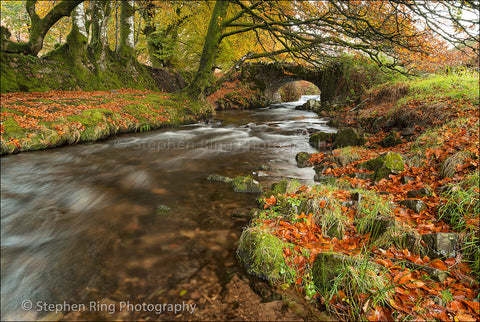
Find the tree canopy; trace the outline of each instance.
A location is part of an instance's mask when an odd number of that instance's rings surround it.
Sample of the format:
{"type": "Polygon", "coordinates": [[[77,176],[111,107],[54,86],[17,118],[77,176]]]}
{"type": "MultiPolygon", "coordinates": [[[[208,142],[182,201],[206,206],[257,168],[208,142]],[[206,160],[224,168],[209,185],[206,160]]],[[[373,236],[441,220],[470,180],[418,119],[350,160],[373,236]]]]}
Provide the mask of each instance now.
{"type": "Polygon", "coordinates": [[[156,67],[173,67],[195,74],[189,91],[199,96],[213,84],[212,71],[215,67],[229,68],[246,60],[262,60],[269,59],[309,64],[320,66],[330,59],[346,54],[367,56],[380,65],[405,72],[422,69],[428,64],[444,65],[459,59],[459,52],[465,57],[478,57],[479,1],[422,1],[400,0],[365,1],[267,1],[241,0],[192,2],[188,1],[124,0],[77,0],[45,1],[30,0],[1,2],[2,20],[1,51],[27,54],[37,56],[62,46],[79,61],[89,59],[98,70],[104,68],[106,51],[124,58],[133,58],[156,67]]]}

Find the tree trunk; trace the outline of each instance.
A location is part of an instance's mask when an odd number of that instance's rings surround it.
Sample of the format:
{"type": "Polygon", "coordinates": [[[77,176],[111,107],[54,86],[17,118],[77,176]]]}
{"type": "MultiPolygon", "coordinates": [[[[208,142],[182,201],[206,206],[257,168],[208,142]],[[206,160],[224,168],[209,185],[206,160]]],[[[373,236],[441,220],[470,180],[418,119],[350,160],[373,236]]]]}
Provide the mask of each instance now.
{"type": "Polygon", "coordinates": [[[35,11],[36,0],[28,0],[26,3],[26,8],[31,20],[31,27],[28,45],[24,52],[36,56],[43,47],[43,42],[45,36],[52,26],[62,18],[69,15],[83,0],[63,0],[47,13],[47,15],[41,20],[35,11]]]}
{"type": "Polygon", "coordinates": [[[163,67],[162,60],[158,58],[156,54],[160,48],[152,39],[153,35],[157,30],[154,22],[155,8],[154,3],[150,2],[149,3],[143,12],[143,17],[145,22],[145,26],[143,32],[147,40],[147,49],[149,57],[152,67],[163,67]]]}
{"type": "Polygon", "coordinates": [[[120,56],[125,57],[132,55],[134,51],[134,0],[122,0],[121,4],[120,21],[120,41],[119,45],[118,52],[120,56]]]}
{"type": "Polygon", "coordinates": [[[92,28],[90,44],[90,47],[93,53],[94,59],[100,70],[105,70],[106,51],[108,46],[107,40],[107,29],[108,21],[111,15],[112,3],[111,1],[107,1],[95,0],[93,3],[92,14],[92,18],[91,22],[92,28]]]}
{"type": "Polygon", "coordinates": [[[191,94],[197,97],[204,97],[208,93],[205,93],[206,89],[212,86],[214,78],[212,72],[217,54],[220,43],[222,38],[221,38],[224,27],[222,23],[223,18],[226,16],[227,9],[229,5],[229,1],[217,0],[214,7],[206,35],[203,50],[198,69],[195,75],[193,82],[188,86],[187,91],[191,94]]]}
{"type": "Polygon", "coordinates": [[[118,9],[120,5],[120,2],[117,1],[115,5],[115,52],[118,52],[119,36],[119,18],[118,9]]]}
{"type": "Polygon", "coordinates": [[[9,41],[2,38],[1,51],[21,53],[37,56],[43,46],[44,37],[50,29],[56,23],[62,18],[69,15],[78,5],[85,0],[63,0],[48,12],[46,16],[41,19],[36,13],[35,8],[37,0],[27,0],[25,6],[31,22],[30,27],[29,42],[22,42],[18,43],[9,41]]]}

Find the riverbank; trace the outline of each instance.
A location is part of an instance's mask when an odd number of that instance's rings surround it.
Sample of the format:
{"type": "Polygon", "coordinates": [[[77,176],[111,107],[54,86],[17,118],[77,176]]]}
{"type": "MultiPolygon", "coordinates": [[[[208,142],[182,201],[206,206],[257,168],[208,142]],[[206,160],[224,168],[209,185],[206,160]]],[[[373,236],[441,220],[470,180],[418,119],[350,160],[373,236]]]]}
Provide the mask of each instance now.
{"type": "Polygon", "coordinates": [[[249,272],[284,288],[295,289],[311,301],[312,305],[326,309],[340,319],[397,320],[414,319],[476,321],[479,313],[479,220],[480,210],[479,189],[479,145],[478,72],[428,77],[399,83],[385,84],[371,90],[362,103],[334,111],[327,107],[320,108],[317,113],[335,115],[330,124],[341,128],[336,135],[313,134],[310,142],[322,151],[312,155],[303,153],[296,156],[300,166],[314,166],[316,184],[302,185],[294,181],[283,181],[276,184],[259,199],[260,207],[241,236],[237,252],[239,260],[249,272]]]}
{"type": "Polygon", "coordinates": [[[212,112],[212,108],[206,103],[192,100],[182,94],[126,89],[105,91],[56,91],[25,93],[13,93],[1,94],[1,155],[42,149],[83,142],[94,141],[107,138],[116,134],[132,132],[142,132],[163,127],[169,127],[192,123],[207,118],[212,112]]]}

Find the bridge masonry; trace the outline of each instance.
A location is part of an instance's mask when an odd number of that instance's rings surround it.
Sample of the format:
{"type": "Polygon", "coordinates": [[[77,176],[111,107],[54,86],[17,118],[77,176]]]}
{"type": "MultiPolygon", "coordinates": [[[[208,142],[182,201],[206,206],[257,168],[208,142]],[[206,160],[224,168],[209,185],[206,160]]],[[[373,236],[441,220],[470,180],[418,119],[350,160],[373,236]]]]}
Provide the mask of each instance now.
{"type": "Polygon", "coordinates": [[[315,68],[292,64],[284,63],[280,64],[276,63],[253,63],[243,65],[241,72],[241,80],[255,83],[258,89],[263,91],[265,98],[271,103],[277,103],[281,101],[279,90],[283,85],[293,81],[304,80],[312,83],[320,89],[321,93],[321,101],[323,106],[331,103],[339,96],[343,95],[342,69],[340,63],[333,63],[323,67],[315,68]]]}

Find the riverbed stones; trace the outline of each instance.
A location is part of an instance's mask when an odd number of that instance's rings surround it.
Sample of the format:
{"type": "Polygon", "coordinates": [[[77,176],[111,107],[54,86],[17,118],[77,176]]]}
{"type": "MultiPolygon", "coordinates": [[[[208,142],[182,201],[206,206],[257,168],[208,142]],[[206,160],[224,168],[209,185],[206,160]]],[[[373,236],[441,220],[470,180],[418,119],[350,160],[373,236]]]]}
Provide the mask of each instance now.
{"type": "Polygon", "coordinates": [[[350,146],[358,146],[363,145],[366,141],[364,137],[363,133],[364,132],[359,129],[350,128],[346,128],[340,130],[335,137],[335,141],[334,144],[336,148],[340,148],[350,146]]]}
{"type": "Polygon", "coordinates": [[[402,156],[398,153],[388,152],[383,154],[378,157],[365,162],[360,164],[359,167],[361,169],[366,169],[375,172],[373,177],[374,181],[378,181],[382,179],[387,179],[390,174],[397,174],[405,170],[405,162],[402,156]]]}
{"type": "Polygon", "coordinates": [[[160,216],[164,216],[170,214],[171,210],[170,208],[164,205],[160,205],[158,206],[157,206],[155,214],[160,216]]]}
{"type": "Polygon", "coordinates": [[[263,189],[262,185],[260,183],[249,176],[241,176],[234,178],[231,182],[233,188],[235,192],[248,193],[260,193],[264,190],[263,189]]]}
{"type": "Polygon", "coordinates": [[[322,106],[320,100],[310,99],[302,105],[296,107],[296,109],[300,110],[304,110],[317,111],[321,110],[322,106]]]}
{"type": "Polygon", "coordinates": [[[233,180],[233,179],[223,176],[216,174],[212,174],[207,177],[208,182],[209,181],[214,182],[231,183],[233,180]]]}

